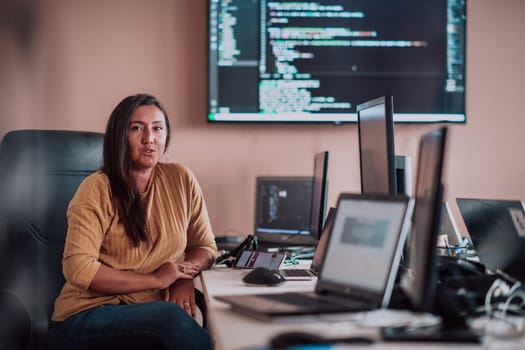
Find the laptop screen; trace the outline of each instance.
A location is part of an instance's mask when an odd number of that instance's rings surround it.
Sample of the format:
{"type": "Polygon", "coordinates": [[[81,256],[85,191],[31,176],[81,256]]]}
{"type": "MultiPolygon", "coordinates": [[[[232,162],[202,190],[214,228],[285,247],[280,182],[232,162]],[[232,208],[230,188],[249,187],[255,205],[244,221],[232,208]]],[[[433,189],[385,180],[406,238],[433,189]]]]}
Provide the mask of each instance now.
{"type": "Polygon", "coordinates": [[[525,220],[525,212],[522,202],[518,200],[506,200],[463,198],[457,198],[456,200],[465,224],[480,260],[486,267],[494,272],[500,269],[521,280],[525,280],[525,273],[523,269],[525,262],[525,220]]]}
{"type": "Polygon", "coordinates": [[[409,219],[413,202],[407,197],[387,195],[360,195],[342,194],[339,199],[336,213],[330,236],[318,285],[316,290],[326,288],[331,290],[336,289],[346,294],[349,286],[353,288],[352,293],[359,290],[383,295],[386,288],[392,285],[396,275],[403,244],[405,240],[409,225],[409,219]]]}

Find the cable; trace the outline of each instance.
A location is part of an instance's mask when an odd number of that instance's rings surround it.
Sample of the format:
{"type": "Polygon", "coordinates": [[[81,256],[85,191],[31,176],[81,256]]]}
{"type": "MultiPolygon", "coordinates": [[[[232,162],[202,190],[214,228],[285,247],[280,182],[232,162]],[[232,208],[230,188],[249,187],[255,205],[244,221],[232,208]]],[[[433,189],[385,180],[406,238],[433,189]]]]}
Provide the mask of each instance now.
{"type": "Polygon", "coordinates": [[[488,290],[485,296],[484,306],[484,310],[487,317],[490,318],[492,317],[491,312],[492,297],[493,297],[498,289],[507,284],[502,280],[498,278],[498,279],[494,280],[494,281],[488,290]]]}
{"type": "Polygon", "coordinates": [[[294,259],[311,259],[315,253],[315,249],[311,249],[311,250],[305,252],[294,254],[293,255],[294,259]]]}
{"type": "Polygon", "coordinates": [[[521,286],[521,282],[517,282],[510,288],[509,295],[506,301],[505,301],[501,316],[500,315],[501,319],[505,319],[508,310],[512,301],[516,298],[520,298],[521,299],[521,303],[520,307],[524,306],[525,300],[525,293],[517,289],[521,286]]]}
{"type": "Polygon", "coordinates": [[[300,263],[299,260],[304,259],[311,259],[315,253],[315,248],[305,252],[295,253],[288,251],[287,254],[284,264],[286,266],[297,265],[300,263]]]}
{"type": "Polygon", "coordinates": [[[282,263],[286,266],[290,266],[297,265],[299,264],[299,260],[292,256],[287,256],[285,259],[284,263],[282,263]]]}
{"type": "Polygon", "coordinates": [[[524,331],[523,324],[519,324],[508,318],[508,312],[511,311],[523,314],[523,306],[525,306],[525,292],[519,289],[522,283],[516,280],[510,288],[506,281],[498,278],[492,284],[485,296],[484,310],[486,319],[479,322],[483,332],[501,338],[511,338],[522,335],[524,331]],[[493,299],[499,298],[504,296],[506,300],[502,303],[497,302],[493,304],[493,299]],[[517,299],[522,301],[517,305],[511,305],[517,299]],[[505,326],[509,326],[510,328],[505,329],[505,326]],[[494,325],[492,321],[497,321],[494,325]]]}

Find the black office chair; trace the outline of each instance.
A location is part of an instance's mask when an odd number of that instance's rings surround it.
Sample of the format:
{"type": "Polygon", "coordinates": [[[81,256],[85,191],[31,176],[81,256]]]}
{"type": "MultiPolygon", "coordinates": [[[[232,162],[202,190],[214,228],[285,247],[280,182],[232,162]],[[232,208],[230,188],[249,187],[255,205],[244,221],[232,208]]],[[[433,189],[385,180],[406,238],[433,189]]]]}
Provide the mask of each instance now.
{"type": "Polygon", "coordinates": [[[68,204],[80,183],[86,176],[99,169],[102,164],[103,133],[68,131],[18,130],[9,132],[4,136],[0,145],[0,262],[1,266],[0,281],[0,341],[3,349],[47,349],[47,331],[48,321],[53,310],[54,301],[64,282],[61,262],[67,228],[66,211],[68,204]]]}

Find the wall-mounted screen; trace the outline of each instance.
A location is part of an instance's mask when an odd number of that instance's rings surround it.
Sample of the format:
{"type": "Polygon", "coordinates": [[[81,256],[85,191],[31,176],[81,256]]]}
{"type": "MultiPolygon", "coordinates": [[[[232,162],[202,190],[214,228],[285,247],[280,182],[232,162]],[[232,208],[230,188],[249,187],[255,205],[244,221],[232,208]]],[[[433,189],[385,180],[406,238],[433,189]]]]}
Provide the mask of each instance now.
{"type": "Polygon", "coordinates": [[[340,123],[357,121],[356,106],[377,96],[392,95],[396,101],[395,122],[465,122],[466,0],[378,0],[374,1],[356,0],[281,1],[276,0],[208,0],[208,122],[321,122],[340,123]]]}

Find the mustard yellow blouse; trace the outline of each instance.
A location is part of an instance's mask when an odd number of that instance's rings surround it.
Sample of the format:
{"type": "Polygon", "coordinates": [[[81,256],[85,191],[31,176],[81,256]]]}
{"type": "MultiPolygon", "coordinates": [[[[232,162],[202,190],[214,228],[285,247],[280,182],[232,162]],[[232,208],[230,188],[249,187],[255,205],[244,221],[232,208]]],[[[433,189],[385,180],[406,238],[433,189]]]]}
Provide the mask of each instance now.
{"type": "Polygon", "coordinates": [[[168,296],[167,290],[153,290],[117,295],[107,295],[87,290],[94,276],[102,263],[115,269],[135,271],[141,273],[151,273],[165,262],[178,260],[188,249],[198,247],[206,249],[215,257],[217,250],[202,192],[194,176],[188,168],[179,164],[158,163],[155,167],[143,197],[146,207],[147,221],[151,238],[151,244],[141,244],[136,248],[127,237],[123,224],[112,202],[112,196],[108,178],[103,172],[99,171],[89,176],[82,182],[70,203],[67,211],[68,227],[62,263],[66,281],[56,301],[52,321],[62,321],[79,312],[105,304],[136,303],[163,300],[167,300],[168,296]]]}

